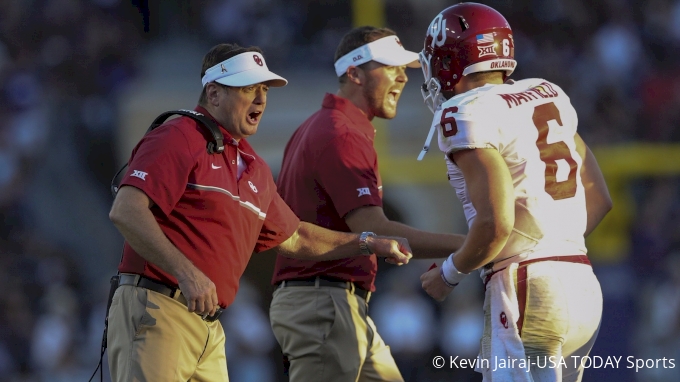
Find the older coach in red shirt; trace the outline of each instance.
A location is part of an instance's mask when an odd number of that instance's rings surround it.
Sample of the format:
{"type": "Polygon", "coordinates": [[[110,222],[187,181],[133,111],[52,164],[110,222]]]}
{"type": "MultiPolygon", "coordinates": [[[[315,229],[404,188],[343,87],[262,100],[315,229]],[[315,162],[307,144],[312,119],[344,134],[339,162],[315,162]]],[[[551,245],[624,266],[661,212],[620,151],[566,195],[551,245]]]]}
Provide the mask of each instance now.
{"type": "MultiPolygon", "coordinates": [[[[382,208],[382,185],[378,169],[378,160],[373,144],[375,133],[371,120],[375,117],[390,119],[396,115],[397,102],[407,80],[406,67],[419,67],[416,53],[405,50],[394,32],[386,28],[360,27],[352,30],[343,37],[335,53],[335,68],[340,84],[337,94],[325,94],[321,109],[306,120],[295,132],[285,149],[282,167],[278,180],[279,193],[301,220],[314,223],[337,231],[386,234],[406,237],[414,251],[414,257],[446,257],[462,245],[465,236],[424,232],[387,219],[382,208]]],[[[367,304],[374,287],[377,265],[375,256],[326,261],[291,259],[278,254],[272,283],[280,285],[274,294],[270,310],[271,325],[284,354],[290,361],[290,382],[331,382],[404,381],[389,351],[367,313],[367,304]]]]}
{"type": "Polygon", "coordinates": [[[228,381],[224,332],[218,319],[219,312],[234,300],[240,278],[252,253],[274,248],[286,255],[305,259],[328,260],[361,255],[367,251],[374,251],[398,263],[407,262],[411,252],[405,239],[368,238],[332,231],[300,221],[278,195],[269,167],[255,152],[245,138],[255,133],[265,108],[269,86],[284,86],[288,81],[268,70],[261,51],[257,47],[245,48],[230,44],[219,44],[204,56],[201,74],[204,88],[195,111],[214,120],[226,138],[224,151],[215,155],[207,153],[204,132],[193,119],[182,117],[171,120],[147,134],[135,148],[109,216],[126,240],[120,271],[120,286],[116,291],[110,308],[108,338],[111,375],[114,381],[228,381]]]}

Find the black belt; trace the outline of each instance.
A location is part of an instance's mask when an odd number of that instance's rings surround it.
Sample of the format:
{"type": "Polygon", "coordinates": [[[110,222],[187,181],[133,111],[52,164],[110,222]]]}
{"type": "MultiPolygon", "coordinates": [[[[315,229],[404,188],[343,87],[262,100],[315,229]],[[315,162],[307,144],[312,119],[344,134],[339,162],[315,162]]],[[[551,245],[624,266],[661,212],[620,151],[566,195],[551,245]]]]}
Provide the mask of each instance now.
{"type": "Polygon", "coordinates": [[[278,284],[278,288],[300,286],[317,286],[334,287],[346,289],[355,295],[362,298],[367,302],[369,301],[371,292],[362,288],[356,287],[354,283],[349,281],[335,280],[328,279],[317,276],[317,277],[305,279],[287,280],[282,281],[278,284]]]}
{"type": "MultiPolygon", "coordinates": [[[[170,287],[166,285],[138,274],[126,274],[124,273],[120,275],[119,285],[130,285],[144,288],[161,294],[174,299],[187,306],[187,301],[185,297],[177,287],[170,287]]],[[[223,311],[224,310],[219,306],[212,316],[206,316],[200,315],[204,321],[209,322],[215,321],[219,318],[223,311]]]]}

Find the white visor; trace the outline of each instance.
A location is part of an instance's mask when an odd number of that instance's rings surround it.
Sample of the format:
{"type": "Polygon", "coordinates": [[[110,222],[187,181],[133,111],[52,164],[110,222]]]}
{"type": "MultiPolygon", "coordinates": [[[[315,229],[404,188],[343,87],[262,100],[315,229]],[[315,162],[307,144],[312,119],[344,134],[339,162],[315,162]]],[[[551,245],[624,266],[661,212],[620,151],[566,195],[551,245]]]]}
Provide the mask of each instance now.
{"type": "Polygon", "coordinates": [[[206,70],[205,74],[202,79],[203,88],[208,83],[213,81],[227,86],[240,87],[263,83],[273,87],[279,87],[287,85],[287,80],[268,70],[268,68],[262,55],[257,52],[250,51],[237,55],[214,66],[206,70]]]}
{"type": "Polygon", "coordinates": [[[385,65],[394,66],[407,66],[412,68],[416,68],[420,67],[417,53],[405,50],[396,34],[379,39],[355,49],[338,59],[334,64],[337,76],[340,77],[346,73],[347,69],[351,66],[358,66],[372,60],[385,65]]]}

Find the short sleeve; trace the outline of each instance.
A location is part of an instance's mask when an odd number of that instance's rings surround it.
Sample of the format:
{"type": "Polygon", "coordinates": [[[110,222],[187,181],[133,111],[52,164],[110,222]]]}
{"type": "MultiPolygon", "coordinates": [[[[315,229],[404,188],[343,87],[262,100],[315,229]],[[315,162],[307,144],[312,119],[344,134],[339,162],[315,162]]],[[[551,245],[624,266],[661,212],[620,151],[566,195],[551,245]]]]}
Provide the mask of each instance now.
{"type": "Polygon", "coordinates": [[[146,134],[133,151],[127,171],[121,182],[121,185],[133,186],[141,190],[164,212],[168,216],[186,189],[187,180],[196,162],[192,154],[185,136],[177,126],[171,125],[164,125],[146,134]]]}
{"type": "Polygon", "coordinates": [[[339,216],[343,217],[352,210],[364,206],[382,206],[382,201],[377,171],[377,157],[371,141],[359,132],[350,131],[336,137],[325,147],[316,164],[317,180],[320,186],[330,197],[339,216]]]}
{"type": "Polygon", "coordinates": [[[446,108],[446,102],[441,109],[436,112],[433,123],[437,124],[438,138],[440,150],[447,154],[460,150],[466,149],[483,148],[492,148],[499,149],[500,143],[500,132],[498,126],[494,126],[491,122],[492,118],[488,118],[479,110],[484,110],[475,104],[476,107],[451,105],[446,108]]]}
{"type": "Polygon", "coordinates": [[[267,214],[255,247],[255,252],[258,253],[275,247],[282,243],[292,236],[298,228],[300,220],[283,200],[275,189],[275,185],[272,184],[273,189],[273,198],[267,210],[267,214]]]}

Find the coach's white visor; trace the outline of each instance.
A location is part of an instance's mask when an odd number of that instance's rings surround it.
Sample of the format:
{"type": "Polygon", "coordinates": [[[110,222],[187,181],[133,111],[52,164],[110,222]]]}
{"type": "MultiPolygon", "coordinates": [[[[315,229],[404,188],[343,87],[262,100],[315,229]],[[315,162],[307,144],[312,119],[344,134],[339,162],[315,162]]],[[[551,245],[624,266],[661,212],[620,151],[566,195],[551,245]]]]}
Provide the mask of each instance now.
{"type": "Polygon", "coordinates": [[[358,66],[372,60],[385,65],[394,66],[407,66],[412,68],[416,68],[420,67],[417,53],[405,50],[399,39],[396,35],[390,35],[379,39],[359,47],[338,59],[334,64],[337,76],[339,77],[346,73],[347,69],[351,66],[358,66]]]}
{"type": "Polygon", "coordinates": [[[276,87],[286,86],[287,80],[270,71],[267,66],[263,57],[260,53],[251,51],[239,54],[220,63],[206,70],[205,74],[202,79],[203,88],[208,83],[213,81],[227,86],[240,87],[261,83],[265,83],[269,86],[276,87]]]}

